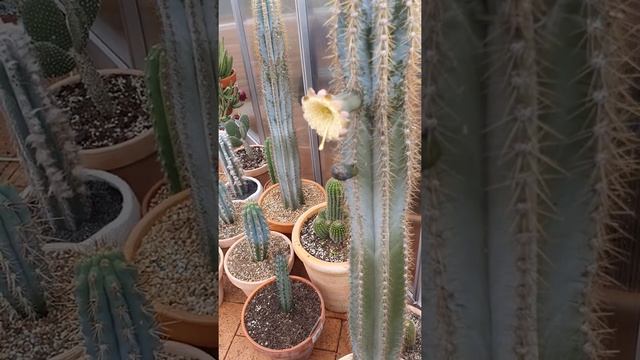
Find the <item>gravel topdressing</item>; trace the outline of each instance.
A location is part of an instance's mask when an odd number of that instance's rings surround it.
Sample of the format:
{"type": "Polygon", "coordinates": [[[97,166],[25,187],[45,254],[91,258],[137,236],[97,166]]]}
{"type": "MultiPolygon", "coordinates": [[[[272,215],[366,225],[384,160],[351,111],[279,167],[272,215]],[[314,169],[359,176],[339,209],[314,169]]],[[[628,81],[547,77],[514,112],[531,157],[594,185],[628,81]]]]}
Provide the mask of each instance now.
{"type": "Polygon", "coordinates": [[[46,277],[43,282],[47,296],[48,313],[46,317],[35,320],[23,319],[14,312],[0,296],[0,359],[46,359],[65,352],[82,343],[73,290],[74,286],[74,274],[75,264],[82,257],[78,253],[67,251],[46,254],[47,270],[43,270],[46,277]]]}
{"type": "Polygon", "coordinates": [[[422,360],[422,348],[421,327],[422,323],[420,318],[416,315],[412,313],[409,313],[408,318],[413,322],[416,329],[416,341],[414,345],[411,349],[404,349],[402,356],[404,360],[422,360]]]}
{"type": "Polygon", "coordinates": [[[84,149],[94,149],[118,144],[136,137],[152,126],[151,120],[146,108],[146,94],[144,77],[140,76],[118,74],[103,77],[115,108],[112,116],[105,116],[96,109],[91,99],[86,96],[87,92],[82,82],[63,86],[54,94],[59,106],[68,114],[71,126],[76,136],[76,143],[84,149]]]}
{"type": "Polygon", "coordinates": [[[321,260],[328,262],[345,262],[349,260],[350,236],[341,243],[335,243],[329,238],[323,239],[318,237],[313,230],[313,222],[317,215],[314,215],[305,222],[301,231],[300,241],[303,248],[311,255],[321,260]]]}
{"type": "Polygon", "coordinates": [[[266,259],[260,262],[254,261],[250,246],[246,237],[242,238],[233,249],[228,252],[226,256],[228,260],[227,264],[229,272],[235,277],[243,281],[253,282],[265,280],[275,275],[275,259],[278,254],[285,255],[288,259],[291,252],[289,242],[280,236],[271,235],[269,241],[269,245],[266,259]]]}
{"type": "Polygon", "coordinates": [[[158,218],[156,222],[145,236],[134,261],[140,274],[141,287],[151,300],[170,306],[201,315],[217,316],[218,277],[211,269],[206,251],[198,236],[197,223],[192,206],[192,201],[189,199],[169,209],[162,217],[158,218]]]}
{"type": "Polygon", "coordinates": [[[294,223],[302,213],[314,206],[325,201],[324,193],[320,191],[315,185],[311,183],[303,182],[302,185],[303,196],[305,201],[303,206],[297,210],[293,210],[285,208],[280,187],[276,188],[265,195],[261,203],[266,219],[282,223],[294,223]]]}
{"type": "Polygon", "coordinates": [[[169,190],[168,184],[164,183],[163,183],[152,196],[150,200],[149,201],[149,207],[146,211],[150,211],[155,207],[172,195],[169,190]]]}
{"type": "Polygon", "coordinates": [[[219,220],[218,225],[218,229],[219,233],[218,238],[221,239],[227,239],[236,236],[244,231],[243,225],[242,208],[245,204],[235,202],[237,203],[233,203],[234,207],[234,222],[230,224],[226,224],[219,220]]]}
{"type": "Polygon", "coordinates": [[[242,167],[245,171],[249,170],[253,170],[258,168],[266,164],[266,159],[263,153],[263,147],[252,147],[254,154],[254,158],[249,158],[246,153],[244,147],[242,147],[235,151],[239,159],[242,167]]]}

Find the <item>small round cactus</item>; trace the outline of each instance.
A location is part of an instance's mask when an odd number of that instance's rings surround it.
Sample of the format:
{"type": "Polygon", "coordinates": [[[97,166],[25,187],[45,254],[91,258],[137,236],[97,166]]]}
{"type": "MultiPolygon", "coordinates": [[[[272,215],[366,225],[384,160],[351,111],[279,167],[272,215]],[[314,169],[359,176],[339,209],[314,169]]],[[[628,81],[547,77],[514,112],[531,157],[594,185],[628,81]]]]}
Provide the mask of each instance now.
{"type": "Polygon", "coordinates": [[[332,241],[336,243],[340,243],[346,240],[347,236],[347,228],[346,224],[342,221],[338,220],[331,223],[329,230],[329,237],[332,241]]]}
{"type": "Polygon", "coordinates": [[[314,220],[313,225],[314,234],[319,237],[323,239],[327,238],[329,235],[329,230],[330,224],[326,218],[326,211],[322,209],[321,213],[320,211],[314,220]]]}

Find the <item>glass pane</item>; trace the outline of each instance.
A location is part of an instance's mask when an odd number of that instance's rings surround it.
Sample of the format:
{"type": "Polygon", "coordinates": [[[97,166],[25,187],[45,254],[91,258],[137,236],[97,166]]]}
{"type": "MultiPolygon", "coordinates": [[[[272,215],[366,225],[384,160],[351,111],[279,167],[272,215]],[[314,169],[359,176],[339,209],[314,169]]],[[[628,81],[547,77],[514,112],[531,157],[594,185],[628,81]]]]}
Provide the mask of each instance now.
{"type": "Polygon", "coordinates": [[[124,62],[131,67],[132,63],[124,23],[122,19],[119,0],[103,0],[100,11],[92,29],[93,33],[113,52],[124,62]]]}

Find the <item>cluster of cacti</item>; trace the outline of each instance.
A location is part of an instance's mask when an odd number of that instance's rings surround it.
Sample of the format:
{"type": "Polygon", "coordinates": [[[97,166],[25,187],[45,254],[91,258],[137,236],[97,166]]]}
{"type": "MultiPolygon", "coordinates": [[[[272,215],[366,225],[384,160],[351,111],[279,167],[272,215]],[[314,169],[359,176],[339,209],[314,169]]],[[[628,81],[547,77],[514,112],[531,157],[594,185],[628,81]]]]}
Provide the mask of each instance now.
{"type": "Polygon", "coordinates": [[[218,110],[221,124],[230,120],[229,114],[235,109],[241,107],[244,103],[240,99],[241,96],[239,87],[235,84],[224,88],[223,89],[219,83],[218,88],[219,95],[218,102],[218,110]]]}
{"type": "Polygon", "coordinates": [[[151,305],[137,287],[137,270],[127,264],[121,252],[110,252],[91,256],[77,266],[75,279],[76,285],[75,294],[81,330],[84,340],[85,353],[92,359],[97,360],[114,359],[155,359],[161,347],[151,305]]]}
{"type": "Polygon", "coordinates": [[[219,182],[218,185],[218,205],[219,219],[225,224],[231,224],[235,222],[234,213],[234,206],[231,198],[228,193],[225,185],[219,182]]]}
{"type": "Polygon", "coordinates": [[[244,177],[244,173],[239,160],[234,150],[228,135],[224,132],[219,132],[219,157],[233,197],[236,199],[243,199],[249,190],[249,180],[244,177]]]}
{"type": "Polygon", "coordinates": [[[169,98],[166,68],[166,60],[164,51],[161,45],[157,44],[150,49],[146,59],[145,74],[148,104],[149,112],[152,116],[154,133],[156,138],[156,144],[159,161],[163,169],[163,172],[171,193],[178,193],[184,189],[179,149],[174,117],[171,107],[171,102],[166,100],[169,98]]]}
{"type": "Polygon", "coordinates": [[[224,46],[224,38],[218,43],[218,76],[222,79],[232,75],[233,69],[233,57],[230,56],[228,52],[224,46]]]}
{"type": "Polygon", "coordinates": [[[45,76],[54,77],[65,75],[77,67],[88,95],[98,110],[103,114],[111,114],[114,109],[106,86],[89,55],[87,51],[90,30],[96,18],[101,5],[101,0],[61,0],[64,12],[59,8],[54,0],[23,0],[20,5],[20,13],[26,30],[33,39],[40,63],[43,68],[45,76]]]}
{"type": "Polygon", "coordinates": [[[313,229],[315,234],[322,239],[330,238],[334,243],[342,243],[348,236],[348,229],[345,220],[344,203],[345,205],[344,193],[344,189],[341,181],[332,178],[327,181],[325,187],[327,194],[327,207],[319,212],[313,222],[313,229]]]}
{"type": "Polygon", "coordinates": [[[262,261],[266,259],[268,252],[270,235],[270,231],[267,224],[262,210],[257,203],[253,202],[246,204],[242,212],[245,234],[251,249],[253,257],[255,261],[262,261]]]}
{"type": "Polygon", "coordinates": [[[426,274],[422,277],[424,290],[425,352],[437,359],[606,359],[615,352],[604,344],[612,330],[607,328],[607,315],[600,292],[609,282],[606,271],[616,253],[612,241],[626,234],[619,217],[630,212],[625,203],[628,181],[639,168],[638,159],[633,157],[639,141],[630,126],[640,109],[631,94],[631,80],[638,72],[624,43],[637,37],[637,24],[629,18],[631,2],[606,0],[506,1],[468,1],[441,1],[427,1],[427,90],[425,100],[429,151],[438,152],[427,156],[431,163],[425,172],[424,194],[426,274]]]}
{"type": "Polygon", "coordinates": [[[0,185],[0,294],[19,315],[33,318],[46,315],[47,308],[44,290],[41,284],[42,274],[42,260],[37,229],[34,225],[29,209],[19,195],[15,188],[8,186],[0,185]]]}
{"type": "Polygon", "coordinates": [[[398,359],[402,345],[406,290],[407,240],[409,236],[407,213],[416,191],[416,184],[420,176],[421,1],[415,0],[391,1],[358,0],[335,0],[330,32],[333,61],[333,77],[334,98],[356,95],[360,97],[359,108],[351,112],[339,151],[341,160],[333,175],[336,179],[345,180],[345,191],[351,223],[350,274],[350,300],[349,321],[353,352],[355,359],[398,359]]]}
{"type": "Polygon", "coordinates": [[[293,125],[291,96],[285,50],[285,37],[279,0],[253,0],[254,17],[256,21],[256,35],[258,46],[258,56],[261,72],[262,89],[272,142],[274,162],[279,179],[280,192],[286,208],[295,210],[301,207],[304,203],[299,155],[296,136],[293,125]]]}
{"type": "Polygon", "coordinates": [[[187,2],[179,0],[156,0],[162,25],[163,47],[166,54],[166,65],[169,99],[181,150],[182,161],[188,177],[191,194],[202,238],[207,248],[212,269],[217,269],[218,257],[217,220],[215,202],[217,195],[217,163],[215,154],[217,143],[215,137],[218,130],[216,108],[218,76],[215,61],[217,34],[217,25],[213,14],[217,14],[218,0],[196,0],[187,2]]]}
{"type": "Polygon", "coordinates": [[[250,122],[249,118],[246,114],[242,114],[238,120],[230,120],[224,123],[224,127],[229,138],[231,143],[234,147],[243,146],[248,158],[254,159],[256,155],[255,152],[247,140],[247,136],[250,128],[250,122]]]}
{"type": "Polygon", "coordinates": [[[276,284],[278,292],[278,298],[280,303],[280,307],[283,312],[287,313],[291,312],[293,305],[293,301],[291,285],[291,280],[289,276],[288,262],[285,255],[280,254],[276,256],[275,263],[275,270],[276,284]]]}
{"type": "Polygon", "coordinates": [[[265,139],[264,146],[264,154],[266,159],[268,170],[269,178],[272,184],[278,184],[278,179],[275,167],[273,156],[273,148],[270,136],[265,139]]]}
{"type": "Polygon", "coordinates": [[[2,103],[13,138],[33,192],[46,212],[47,218],[56,229],[76,230],[88,214],[83,180],[79,177],[78,155],[73,135],[67,119],[61,110],[55,107],[45,87],[35,56],[35,52],[28,37],[21,28],[14,25],[4,25],[0,31],[0,58],[2,69],[0,76],[0,88],[2,103]]]}

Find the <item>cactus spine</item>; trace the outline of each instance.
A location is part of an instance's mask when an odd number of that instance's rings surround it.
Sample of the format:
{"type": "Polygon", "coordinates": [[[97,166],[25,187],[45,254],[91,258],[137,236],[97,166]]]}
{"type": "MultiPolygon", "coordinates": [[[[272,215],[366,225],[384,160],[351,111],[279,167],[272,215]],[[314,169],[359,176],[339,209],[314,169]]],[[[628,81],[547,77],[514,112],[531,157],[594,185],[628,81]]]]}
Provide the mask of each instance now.
{"type": "Polygon", "coordinates": [[[319,237],[324,239],[329,238],[336,243],[340,243],[346,239],[348,235],[347,227],[344,221],[345,216],[344,211],[344,205],[345,201],[344,194],[344,189],[342,183],[334,178],[330,178],[327,182],[325,186],[327,193],[327,208],[321,211],[314,220],[313,226],[315,234],[319,237]]]}
{"type": "Polygon", "coordinates": [[[136,270],[125,263],[124,255],[114,252],[96,255],[85,260],[76,268],[76,284],[75,295],[86,354],[92,359],[154,359],[161,347],[151,306],[136,286],[137,274],[136,270]]]}
{"type": "Polygon", "coordinates": [[[269,177],[272,184],[277,184],[278,180],[274,162],[273,155],[273,149],[271,139],[270,137],[265,139],[264,145],[265,157],[267,162],[268,168],[269,177]]]}
{"type": "Polygon", "coordinates": [[[163,43],[166,54],[168,79],[171,106],[186,171],[202,236],[209,253],[211,268],[217,270],[218,260],[218,249],[216,208],[214,202],[217,196],[217,168],[215,135],[218,129],[217,122],[217,68],[215,64],[215,44],[217,40],[215,17],[209,14],[217,14],[218,1],[212,0],[156,0],[163,29],[163,43]]]}
{"type": "Polygon", "coordinates": [[[234,216],[234,206],[232,201],[225,187],[222,183],[218,183],[218,196],[219,194],[218,203],[219,217],[222,222],[226,224],[231,224],[235,221],[234,216]]]}
{"type": "Polygon", "coordinates": [[[629,126],[639,105],[632,103],[627,72],[634,68],[624,45],[631,33],[638,37],[625,2],[567,0],[554,2],[493,0],[486,10],[482,1],[427,1],[428,90],[425,101],[428,141],[439,154],[431,154],[432,166],[426,169],[425,193],[427,274],[423,277],[426,294],[424,343],[426,352],[435,358],[514,359],[602,359],[612,354],[602,341],[609,331],[598,290],[610,283],[605,272],[616,255],[612,239],[625,235],[618,216],[630,213],[624,202],[631,173],[640,167],[633,154],[639,143],[629,126]],[[493,19],[488,27],[480,18],[493,19]]]}
{"type": "Polygon", "coordinates": [[[256,36],[258,44],[258,55],[261,71],[262,87],[272,140],[274,161],[276,171],[280,180],[280,189],[285,207],[294,210],[300,208],[304,202],[300,169],[300,162],[296,136],[293,126],[291,98],[285,52],[285,35],[281,17],[280,0],[253,0],[253,9],[256,22],[256,36]]]}
{"type": "Polygon", "coordinates": [[[46,315],[47,309],[44,291],[40,283],[42,276],[41,269],[37,266],[42,262],[36,230],[33,226],[30,211],[13,187],[2,185],[0,189],[0,296],[6,299],[13,309],[22,316],[33,318],[46,315]]]}
{"type": "Polygon", "coordinates": [[[177,151],[177,143],[174,119],[171,110],[169,102],[165,101],[168,89],[166,75],[166,60],[164,52],[161,45],[156,45],[151,48],[147,57],[145,70],[146,84],[149,111],[152,115],[154,132],[156,137],[156,144],[158,152],[158,156],[164,172],[165,178],[169,186],[170,191],[175,194],[183,190],[182,180],[179,157],[177,151]]]}
{"type": "Polygon", "coordinates": [[[24,168],[28,174],[29,182],[40,202],[45,207],[47,218],[56,229],[76,230],[86,216],[85,186],[79,175],[78,156],[73,134],[62,111],[56,108],[43,85],[44,81],[36,64],[35,53],[26,34],[18,26],[6,25],[0,30],[0,58],[2,65],[0,76],[0,88],[3,107],[8,117],[8,122],[24,168]]]}
{"type": "Polygon", "coordinates": [[[219,158],[222,163],[225,174],[229,182],[232,195],[235,199],[241,199],[248,193],[248,181],[244,177],[244,173],[240,164],[240,162],[235,153],[228,135],[223,132],[219,132],[219,158]]]}
{"type": "Polygon", "coordinates": [[[243,147],[249,159],[255,159],[255,153],[253,149],[247,140],[247,136],[250,128],[250,122],[249,118],[246,114],[242,114],[238,120],[230,120],[224,123],[225,129],[231,141],[231,143],[234,147],[243,146],[243,147]]]}
{"type": "Polygon", "coordinates": [[[252,250],[253,257],[255,261],[263,261],[267,257],[269,244],[270,232],[261,208],[254,201],[246,205],[243,210],[243,222],[246,235],[250,246],[252,250]]]}
{"type": "Polygon", "coordinates": [[[420,155],[420,72],[421,6],[418,0],[392,1],[352,0],[335,0],[330,32],[333,59],[334,87],[336,94],[351,94],[361,96],[361,108],[352,112],[344,139],[340,145],[341,166],[337,167],[333,177],[346,180],[346,197],[351,221],[350,282],[350,300],[349,321],[353,352],[356,359],[397,359],[402,346],[406,288],[406,242],[408,231],[406,213],[412,200],[419,177],[420,155]]]}
{"type": "Polygon", "coordinates": [[[289,276],[288,264],[285,256],[281,254],[276,256],[275,263],[275,269],[276,283],[278,291],[278,296],[281,310],[286,313],[290,313],[293,307],[293,302],[291,286],[291,280],[289,276]]]}

